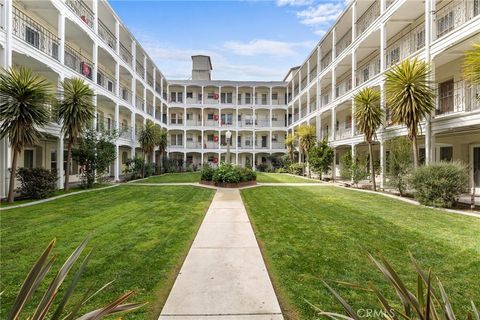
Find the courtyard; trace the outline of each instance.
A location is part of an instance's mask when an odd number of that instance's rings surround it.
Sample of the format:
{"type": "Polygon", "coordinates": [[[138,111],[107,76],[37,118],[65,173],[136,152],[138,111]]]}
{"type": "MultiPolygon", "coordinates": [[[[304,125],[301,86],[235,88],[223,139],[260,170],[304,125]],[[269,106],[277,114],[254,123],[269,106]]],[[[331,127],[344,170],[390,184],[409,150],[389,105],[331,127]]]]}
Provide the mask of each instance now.
{"type": "MultiPolygon", "coordinates": [[[[90,264],[77,290],[78,294],[92,286],[96,288],[114,279],[112,286],[91,301],[92,305],[102,305],[127,290],[135,290],[134,301],[149,302],[146,306],[124,315],[123,319],[157,319],[164,308],[162,319],[172,319],[170,312],[179,312],[177,296],[200,305],[202,314],[210,312],[208,306],[216,303],[202,303],[202,299],[218,299],[218,293],[232,285],[228,281],[237,281],[241,289],[222,296],[221,301],[247,301],[258,296],[258,291],[271,295],[260,310],[272,319],[313,319],[317,317],[310,303],[324,310],[340,312],[341,308],[322,284],[322,280],[333,286],[356,308],[375,307],[375,299],[370,293],[343,287],[334,282],[374,283],[392,298],[393,293],[365,256],[367,252],[381,252],[393,264],[413,291],[416,282],[408,253],[412,253],[424,268],[430,268],[442,281],[458,316],[464,317],[469,309],[471,300],[478,302],[480,290],[475,280],[480,274],[480,218],[415,205],[380,195],[362,192],[285,174],[259,173],[258,178],[259,186],[235,191],[239,195],[233,198],[220,189],[216,190],[195,186],[199,179],[198,172],[153,177],[133,183],[73,195],[43,203],[21,208],[10,208],[1,212],[2,256],[1,285],[3,293],[2,314],[9,310],[23,280],[32,264],[51,239],[57,238],[57,265],[86,237],[91,237],[88,249],[93,251],[90,264]],[[238,266],[228,271],[231,276],[220,281],[215,272],[222,272],[223,258],[238,266]],[[221,251],[235,253],[218,256],[210,254],[208,260],[202,255],[217,246],[227,246],[221,251]],[[244,252],[251,247],[261,253],[255,262],[244,252]],[[251,280],[256,278],[256,289],[247,290],[251,280]],[[281,308],[281,314],[275,311],[276,298],[281,308]],[[187,286],[191,272],[195,285],[187,286]],[[188,267],[192,261],[199,261],[195,268],[188,267]],[[189,183],[193,186],[180,186],[173,183],[189,183]],[[264,262],[269,275],[261,271],[264,262]],[[237,210],[246,214],[241,218],[236,214],[237,210]],[[204,278],[202,272],[208,272],[210,277],[204,278]]],[[[241,313],[248,312],[249,303],[243,303],[241,313]]],[[[223,308],[236,308],[233,302],[223,308]]],[[[214,311],[224,313],[221,306],[214,311]]]]}

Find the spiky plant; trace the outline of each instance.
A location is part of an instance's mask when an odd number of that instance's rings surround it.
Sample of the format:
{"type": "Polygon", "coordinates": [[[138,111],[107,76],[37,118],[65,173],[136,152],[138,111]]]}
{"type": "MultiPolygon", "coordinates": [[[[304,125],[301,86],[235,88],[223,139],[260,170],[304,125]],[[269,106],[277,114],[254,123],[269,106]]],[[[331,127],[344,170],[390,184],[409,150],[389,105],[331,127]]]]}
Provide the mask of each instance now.
{"type": "MultiPolygon", "coordinates": [[[[368,257],[375,267],[385,278],[396,294],[398,301],[389,301],[384,294],[375,285],[371,284],[367,286],[342,282],[338,282],[352,288],[368,292],[376,296],[381,312],[377,316],[382,319],[389,320],[457,320],[450,301],[441,281],[436,277],[433,276],[431,270],[425,271],[416,260],[410,252],[410,257],[416,274],[417,282],[416,291],[409,290],[393,267],[384,256],[378,253],[376,257],[369,253],[368,257]]],[[[363,319],[362,317],[338,292],[325,282],[323,282],[332,295],[341,305],[346,315],[321,310],[321,308],[311,304],[320,314],[334,320],[359,320],[363,319]]],[[[480,315],[473,301],[471,301],[471,311],[467,315],[467,320],[480,320],[480,315]]]]}
{"type": "Polygon", "coordinates": [[[39,140],[42,135],[38,128],[48,125],[49,117],[49,113],[48,106],[52,99],[51,93],[52,87],[45,79],[34,73],[29,69],[22,67],[13,67],[8,70],[1,70],[0,75],[0,139],[4,138],[8,139],[12,152],[11,172],[10,176],[8,196],[8,203],[14,202],[14,189],[16,177],[16,168],[18,155],[26,145],[35,145],[39,140]]]}
{"type": "MultiPolygon", "coordinates": [[[[308,124],[303,124],[305,125],[301,125],[297,128],[296,135],[298,137],[300,150],[301,150],[302,154],[305,154],[307,166],[309,165],[309,152],[312,147],[315,146],[316,140],[316,127],[312,125],[308,124]]],[[[308,172],[308,176],[311,177],[311,174],[309,169],[308,172]]]]}
{"type": "Polygon", "coordinates": [[[168,143],[168,134],[166,129],[162,128],[158,131],[157,142],[156,140],[156,145],[159,149],[159,157],[160,173],[162,173],[163,169],[163,156],[166,150],[168,143]]]}
{"type": "MultiPolygon", "coordinates": [[[[473,49],[465,51],[465,56],[463,64],[463,74],[466,80],[469,81],[470,85],[474,86],[476,85],[480,85],[480,44],[473,44],[473,49]]],[[[476,98],[480,99],[480,96],[476,98]]]]}
{"type": "Polygon", "coordinates": [[[148,155],[152,153],[155,147],[157,140],[158,132],[154,124],[151,120],[147,120],[145,125],[140,131],[138,136],[138,140],[141,146],[143,153],[143,158],[144,164],[142,167],[142,178],[146,177],[145,176],[145,169],[146,159],[148,155]]]}
{"type": "Polygon", "coordinates": [[[370,168],[373,190],[376,191],[375,172],[372,145],[376,136],[376,131],[382,123],[383,115],[384,113],[380,106],[380,93],[376,90],[367,86],[354,95],[355,109],[354,116],[356,121],[356,125],[359,131],[363,133],[365,140],[368,144],[370,168]]]}
{"type": "Polygon", "coordinates": [[[73,78],[71,79],[66,79],[61,83],[62,91],[60,94],[60,98],[56,106],[56,114],[57,120],[62,126],[62,131],[67,141],[67,153],[66,170],[64,182],[64,190],[68,192],[69,186],[70,167],[72,160],[72,150],[73,146],[82,133],[92,122],[95,116],[95,106],[93,103],[94,92],[82,78],[73,78]]]}
{"type": "Polygon", "coordinates": [[[20,315],[26,311],[24,309],[39,288],[42,287],[41,284],[51,269],[55,260],[55,256],[49,258],[56,241],[54,238],[34,264],[24,281],[9,313],[7,320],[28,319],[42,320],[47,319],[51,320],[68,319],[86,320],[101,319],[109,315],[136,309],[144,305],[139,303],[124,303],[134,292],[130,291],[120,296],[109,304],[101,308],[89,312],[80,317],[77,316],[81,308],[85,306],[88,301],[111,284],[113,282],[108,283],[92,294],[88,292],[82,295],[82,298],[74,303],[68,312],[65,311],[68,303],[71,299],[76,288],[88,264],[91,253],[87,254],[82,263],[73,277],[63,296],[53,311],[52,308],[63,283],[76,262],[80,257],[88,242],[86,239],[79,245],[65,262],[45,290],[32,315],[25,317],[20,315]]]}
{"type": "Polygon", "coordinates": [[[285,141],[285,145],[287,149],[287,153],[291,161],[292,160],[293,162],[294,153],[296,138],[294,134],[288,133],[286,138],[285,141]]]}
{"type": "Polygon", "coordinates": [[[406,125],[408,132],[408,136],[412,141],[414,164],[418,168],[418,152],[417,135],[421,122],[435,110],[435,96],[433,88],[429,80],[431,70],[429,64],[416,58],[412,60],[407,59],[395,65],[385,73],[385,82],[388,106],[392,122],[396,124],[401,124],[406,125]]]}

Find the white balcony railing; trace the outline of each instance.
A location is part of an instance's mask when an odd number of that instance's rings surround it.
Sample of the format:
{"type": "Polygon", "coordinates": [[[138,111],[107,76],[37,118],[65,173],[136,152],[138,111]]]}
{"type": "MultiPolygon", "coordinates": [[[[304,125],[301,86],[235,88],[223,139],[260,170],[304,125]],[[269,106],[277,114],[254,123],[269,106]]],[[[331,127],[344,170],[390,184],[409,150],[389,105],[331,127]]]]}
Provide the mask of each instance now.
{"type": "Polygon", "coordinates": [[[435,19],[437,24],[436,28],[437,34],[435,35],[439,38],[468,21],[472,19],[476,16],[480,14],[480,4],[478,0],[453,0],[444,6],[436,9],[435,19]]]}
{"type": "Polygon", "coordinates": [[[380,0],[377,0],[357,19],[356,24],[356,36],[358,37],[380,16],[380,0]]]}
{"type": "Polygon", "coordinates": [[[437,89],[437,107],[436,114],[440,115],[480,110],[480,86],[471,86],[466,80],[461,80],[451,84],[451,85],[441,89],[439,85],[437,89]]]}

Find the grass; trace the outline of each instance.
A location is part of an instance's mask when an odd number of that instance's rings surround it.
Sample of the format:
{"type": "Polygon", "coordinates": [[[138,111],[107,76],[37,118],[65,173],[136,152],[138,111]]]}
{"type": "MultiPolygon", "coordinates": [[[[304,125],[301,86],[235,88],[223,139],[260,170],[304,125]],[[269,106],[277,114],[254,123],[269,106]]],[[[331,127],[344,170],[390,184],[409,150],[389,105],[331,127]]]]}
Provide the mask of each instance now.
{"type": "MultiPolygon", "coordinates": [[[[1,212],[1,252],[0,291],[3,291],[1,309],[1,314],[6,314],[10,308],[21,284],[33,263],[47,245],[51,239],[56,238],[57,242],[54,252],[58,256],[52,270],[56,271],[79,243],[88,236],[92,237],[86,251],[93,250],[91,260],[76,292],[81,295],[90,287],[97,289],[111,280],[115,280],[111,287],[89,302],[89,310],[103,305],[130,289],[137,293],[131,301],[150,303],[134,313],[125,314],[121,319],[156,319],[165,300],[197,230],[214,194],[212,190],[197,187],[183,186],[143,186],[125,185],[117,187],[84,194],[74,195],[42,204],[1,212]]],[[[54,276],[52,271],[49,280],[54,276]]],[[[28,310],[32,311],[32,304],[28,310]]]]}
{"type": "Polygon", "coordinates": [[[185,173],[170,173],[163,175],[156,176],[152,176],[144,180],[138,181],[141,183],[178,183],[195,182],[199,182],[200,180],[200,172],[187,172],[185,173]]]}
{"type": "MultiPolygon", "coordinates": [[[[14,203],[9,203],[5,200],[0,202],[0,207],[4,207],[2,208],[24,204],[36,201],[42,200],[44,199],[21,199],[19,200],[15,200],[14,203]]],[[[71,186],[67,192],[66,192],[62,189],[56,190],[49,198],[57,196],[71,193],[86,190],[79,186],[71,186]]],[[[109,184],[95,184],[92,189],[101,188],[109,186],[109,184]]]]}
{"type": "Polygon", "coordinates": [[[271,173],[257,172],[257,182],[262,183],[319,183],[321,182],[316,180],[310,179],[306,179],[298,176],[288,175],[290,174],[276,173],[271,173]]]}
{"type": "Polygon", "coordinates": [[[480,305],[480,287],[477,282],[480,277],[480,219],[417,206],[379,195],[332,187],[317,188],[307,187],[260,187],[241,191],[263,253],[287,319],[315,319],[314,311],[304,299],[318,306],[323,310],[341,312],[341,308],[322,285],[321,280],[325,280],[335,288],[356,308],[378,308],[376,301],[370,294],[336,284],[337,280],[363,284],[374,283],[392,299],[395,295],[366,257],[366,250],[373,253],[379,250],[395,267],[412,291],[416,291],[414,271],[408,255],[410,250],[424,268],[432,267],[434,274],[441,279],[452,302],[458,318],[464,318],[472,300],[480,305]]]}

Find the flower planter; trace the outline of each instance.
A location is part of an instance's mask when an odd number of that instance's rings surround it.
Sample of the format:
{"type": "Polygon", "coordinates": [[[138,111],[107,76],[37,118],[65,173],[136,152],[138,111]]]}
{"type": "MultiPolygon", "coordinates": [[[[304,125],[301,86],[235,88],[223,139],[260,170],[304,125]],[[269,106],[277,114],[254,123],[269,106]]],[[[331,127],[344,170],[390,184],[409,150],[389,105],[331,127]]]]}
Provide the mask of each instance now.
{"type": "Polygon", "coordinates": [[[206,181],[202,180],[201,182],[200,180],[200,184],[215,186],[225,188],[238,188],[255,185],[257,184],[255,180],[236,183],[215,183],[212,181],[206,181]]]}

